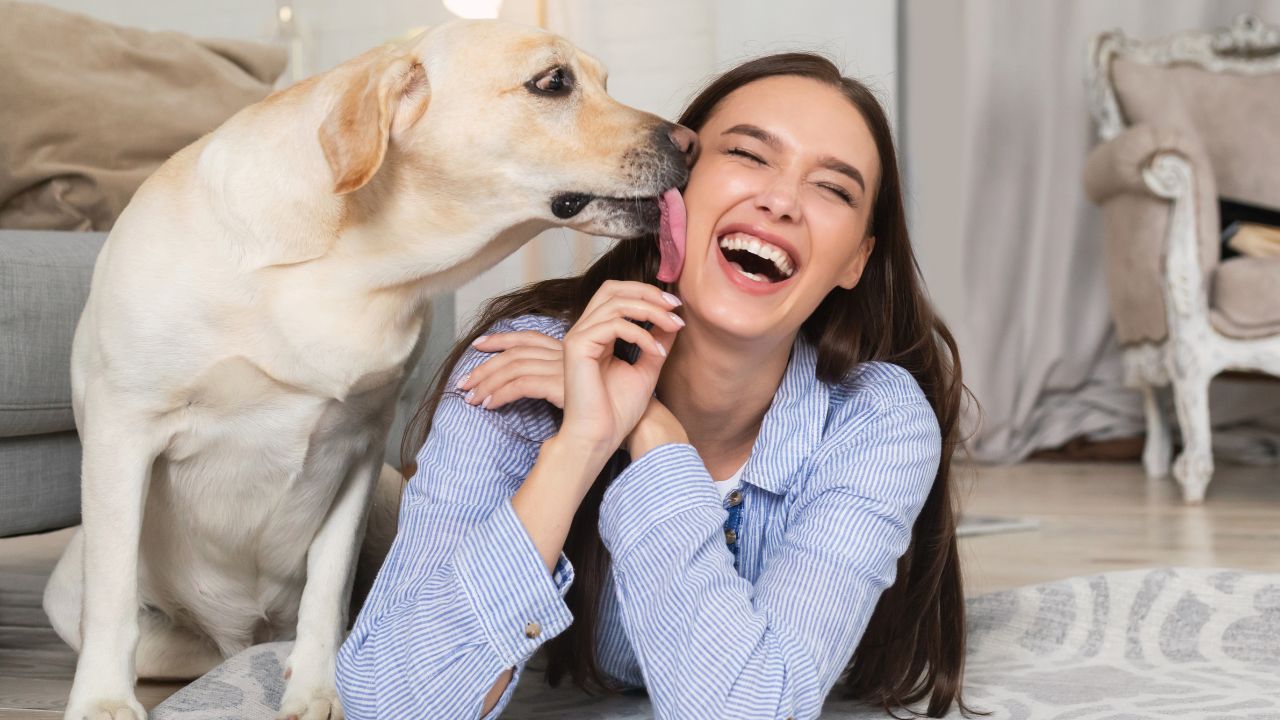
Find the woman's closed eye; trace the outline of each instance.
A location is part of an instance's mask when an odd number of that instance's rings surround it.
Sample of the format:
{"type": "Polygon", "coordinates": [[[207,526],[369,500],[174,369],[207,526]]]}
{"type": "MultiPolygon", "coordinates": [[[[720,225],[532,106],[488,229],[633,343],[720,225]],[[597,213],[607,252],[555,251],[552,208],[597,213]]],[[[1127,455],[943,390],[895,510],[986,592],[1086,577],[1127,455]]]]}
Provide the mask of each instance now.
{"type": "Polygon", "coordinates": [[[846,204],[856,209],[857,203],[851,193],[842,187],[838,185],[830,183],[818,183],[819,187],[826,189],[846,204]]]}
{"type": "Polygon", "coordinates": [[[742,157],[761,165],[767,164],[761,157],[740,147],[731,147],[724,152],[728,155],[742,157]]]}

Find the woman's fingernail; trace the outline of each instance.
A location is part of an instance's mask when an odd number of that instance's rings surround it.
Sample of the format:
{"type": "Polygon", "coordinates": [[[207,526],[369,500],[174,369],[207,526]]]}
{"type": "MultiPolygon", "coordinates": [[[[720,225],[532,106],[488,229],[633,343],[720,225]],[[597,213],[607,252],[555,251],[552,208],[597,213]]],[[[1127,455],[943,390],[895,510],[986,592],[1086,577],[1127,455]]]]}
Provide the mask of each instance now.
{"type": "Polygon", "coordinates": [[[672,319],[679,326],[683,328],[686,324],[681,317],[674,313],[668,313],[672,319]]]}
{"type": "Polygon", "coordinates": [[[487,409],[492,399],[492,395],[487,395],[484,399],[481,404],[482,409],[487,409]]]}
{"type": "Polygon", "coordinates": [[[663,357],[667,357],[667,352],[663,345],[659,342],[655,341],[656,349],[659,355],[663,357]]]}
{"type": "Polygon", "coordinates": [[[664,298],[668,303],[674,307],[681,306],[682,302],[679,298],[672,294],[664,292],[662,294],[664,298]]]}
{"type": "Polygon", "coordinates": [[[469,378],[470,373],[466,373],[457,381],[456,388],[460,390],[466,383],[469,378]]]}
{"type": "Polygon", "coordinates": [[[472,346],[477,346],[485,340],[487,339],[487,336],[482,335],[471,342],[472,346]]]}
{"type": "Polygon", "coordinates": [[[475,390],[470,390],[472,391],[468,391],[464,397],[464,401],[468,403],[472,403],[475,395],[475,390]]]}

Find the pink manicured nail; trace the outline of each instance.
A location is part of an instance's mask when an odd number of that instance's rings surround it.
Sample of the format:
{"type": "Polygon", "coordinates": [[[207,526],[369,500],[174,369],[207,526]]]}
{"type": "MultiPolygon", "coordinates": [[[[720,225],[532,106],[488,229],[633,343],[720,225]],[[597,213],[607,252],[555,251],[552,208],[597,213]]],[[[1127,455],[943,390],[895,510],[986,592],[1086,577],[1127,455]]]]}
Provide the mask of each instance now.
{"type": "Polygon", "coordinates": [[[477,346],[489,337],[483,335],[479,337],[472,341],[472,346],[477,346]]]}
{"type": "Polygon", "coordinates": [[[484,399],[481,404],[482,409],[487,409],[489,404],[492,399],[492,395],[487,395],[484,399]]]}
{"type": "Polygon", "coordinates": [[[460,390],[466,383],[469,378],[470,373],[466,373],[460,378],[456,384],[456,388],[460,390]]]}
{"type": "Polygon", "coordinates": [[[663,345],[659,342],[655,342],[656,348],[658,353],[663,357],[667,357],[667,352],[663,345]]]}
{"type": "Polygon", "coordinates": [[[670,317],[681,327],[684,327],[686,324],[681,317],[674,313],[669,313],[670,317]]]}
{"type": "Polygon", "coordinates": [[[671,305],[675,307],[682,305],[682,301],[677,297],[672,294],[664,292],[662,294],[665,300],[671,305]]]}
{"type": "Polygon", "coordinates": [[[472,403],[475,396],[475,390],[470,390],[472,391],[468,391],[464,397],[464,401],[468,403],[472,403]]]}

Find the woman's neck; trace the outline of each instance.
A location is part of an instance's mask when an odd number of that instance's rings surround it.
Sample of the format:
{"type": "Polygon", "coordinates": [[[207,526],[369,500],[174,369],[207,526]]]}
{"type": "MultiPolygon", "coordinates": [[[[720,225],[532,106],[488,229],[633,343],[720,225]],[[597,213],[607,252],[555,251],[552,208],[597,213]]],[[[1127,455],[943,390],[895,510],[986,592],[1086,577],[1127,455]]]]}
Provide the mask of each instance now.
{"type": "Polygon", "coordinates": [[[743,342],[705,331],[691,318],[688,326],[681,330],[662,371],[657,388],[658,397],[681,423],[715,480],[725,479],[746,460],[758,434],[764,416],[772,402],[787,366],[794,337],[743,342]]]}

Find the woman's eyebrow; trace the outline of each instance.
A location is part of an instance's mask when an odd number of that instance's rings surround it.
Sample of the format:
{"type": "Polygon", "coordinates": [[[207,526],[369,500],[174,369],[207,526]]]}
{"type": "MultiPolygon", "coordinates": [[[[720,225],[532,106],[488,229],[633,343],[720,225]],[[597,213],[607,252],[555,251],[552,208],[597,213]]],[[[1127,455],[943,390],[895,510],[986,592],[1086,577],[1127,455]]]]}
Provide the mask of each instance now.
{"type": "MultiPolygon", "coordinates": [[[[782,144],[779,138],[765,129],[749,124],[738,124],[723,131],[721,135],[740,134],[757,139],[776,151],[781,149],[782,144]]],[[[829,155],[824,155],[819,160],[819,165],[825,168],[848,176],[859,185],[864,193],[866,192],[865,182],[862,175],[858,169],[847,163],[829,155]]]]}
{"type": "Polygon", "coordinates": [[[846,175],[859,184],[865,194],[866,191],[865,183],[859,170],[845,162],[828,155],[819,158],[819,165],[827,169],[846,175]]]}
{"type": "Polygon", "coordinates": [[[738,124],[724,131],[721,135],[734,134],[740,134],[752,137],[764,143],[776,151],[781,149],[782,144],[778,137],[766,130],[757,126],[749,124],[738,124]]]}

